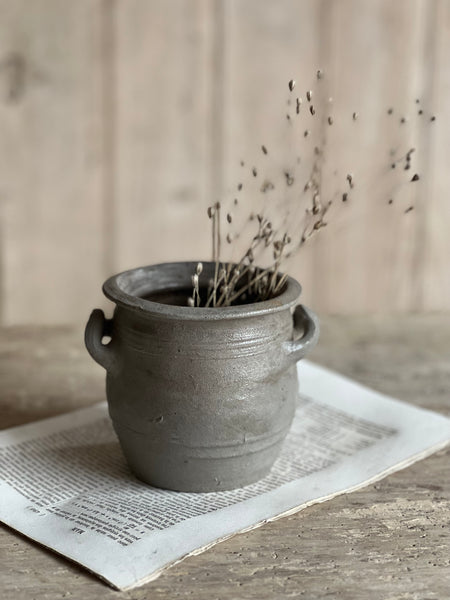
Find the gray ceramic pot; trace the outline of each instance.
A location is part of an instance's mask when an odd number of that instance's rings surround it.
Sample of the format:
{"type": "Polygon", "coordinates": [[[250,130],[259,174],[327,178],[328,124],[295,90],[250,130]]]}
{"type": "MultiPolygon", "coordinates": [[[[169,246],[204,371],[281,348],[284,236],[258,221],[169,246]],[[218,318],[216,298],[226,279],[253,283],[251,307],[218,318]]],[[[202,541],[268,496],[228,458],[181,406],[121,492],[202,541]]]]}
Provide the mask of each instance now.
{"type": "MultiPolygon", "coordinates": [[[[296,364],[316,343],[319,333],[318,319],[305,307],[296,306],[301,290],[299,283],[289,277],[283,292],[272,300],[223,308],[194,308],[174,304],[184,302],[191,291],[191,278],[197,263],[184,262],[162,264],[131,270],[112,277],[103,286],[104,294],[117,305],[112,320],[107,320],[99,308],[93,311],[86,327],[85,340],[89,354],[107,370],[107,396],[110,415],[129,465],[139,478],[152,485],[173,490],[202,492],[231,489],[255,482],[267,474],[276,458],[293,419],[298,391],[296,364]],[[103,345],[104,336],[110,336],[112,341],[103,345]]],[[[203,277],[209,278],[214,267],[212,263],[204,263],[203,277]]]]}

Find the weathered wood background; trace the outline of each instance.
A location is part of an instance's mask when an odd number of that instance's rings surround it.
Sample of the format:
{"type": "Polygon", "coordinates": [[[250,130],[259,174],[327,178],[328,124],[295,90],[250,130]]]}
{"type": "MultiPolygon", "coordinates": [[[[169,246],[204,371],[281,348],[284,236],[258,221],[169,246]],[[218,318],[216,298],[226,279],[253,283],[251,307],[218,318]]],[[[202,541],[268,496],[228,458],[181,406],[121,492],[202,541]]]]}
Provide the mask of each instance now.
{"type": "Polygon", "coordinates": [[[350,164],[356,174],[368,167],[369,177],[364,193],[368,200],[348,207],[289,267],[304,285],[304,299],[319,312],[355,313],[450,309],[450,170],[448,166],[450,145],[450,0],[189,0],[76,0],[0,0],[0,321],[4,323],[69,323],[84,320],[93,306],[104,306],[99,286],[107,276],[125,268],[167,260],[210,257],[209,226],[205,211],[208,204],[228,194],[240,176],[240,158],[256,162],[261,143],[271,143],[281,167],[292,149],[279,113],[286,111],[287,81],[294,76],[303,95],[318,68],[323,68],[337,108],[359,111],[357,151],[351,149],[352,136],[337,118],[333,151],[338,165],[350,164]],[[373,158],[385,152],[399,124],[399,115],[407,116],[407,143],[417,143],[420,181],[405,188],[399,205],[376,200],[387,184],[371,166],[373,158]],[[376,120],[391,106],[396,108],[392,120],[376,120]],[[418,120],[415,99],[419,98],[425,114],[418,120]],[[403,214],[410,203],[415,210],[403,214]]]}

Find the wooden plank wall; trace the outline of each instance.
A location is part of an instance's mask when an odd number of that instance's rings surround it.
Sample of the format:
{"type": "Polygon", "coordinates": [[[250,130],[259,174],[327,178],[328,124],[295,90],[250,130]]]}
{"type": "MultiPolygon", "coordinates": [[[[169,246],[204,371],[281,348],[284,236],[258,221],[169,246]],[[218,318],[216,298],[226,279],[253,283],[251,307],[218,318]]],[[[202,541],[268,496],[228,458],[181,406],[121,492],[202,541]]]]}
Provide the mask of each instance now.
{"type": "MultiPolygon", "coordinates": [[[[304,175],[315,138],[303,139],[303,130],[309,127],[321,144],[326,140],[327,159],[322,189],[331,197],[350,171],[356,183],[345,206],[337,195],[327,228],[289,262],[289,269],[303,284],[305,301],[321,313],[450,310],[450,218],[448,153],[450,148],[450,2],[446,0],[190,0],[80,0],[68,3],[61,0],[0,0],[0,320],[2,324],[82,322],[94,306],[109,306],[101,297],[101,284],[108,275],[126,268],[168,260],[210,258],[210,231],[205,208],[217,200],[233,207],[236,230],[261,200],[260,188],[266,176],[278,182],[272,196],[264,196],[265,209],[280,218],[278,201],[295,192],[282,186],[285,170],[304,175]],[[389,150],[401,151],[416,146],[409,172],[402,172],[404,161],[391,171],[389,150]],[[305,93],[313,88],[317,112],[316,121],[309,119],[305,93]],[[298,94],[303,97],[302,114],[297,118],[294,102],[298,94]],[[292,76],[298,83],[290,96],[287,83],[292,76]],[[411,184],[409,176],[417,171],[421,180],[411,184]],[[315,79],[318,68],[323,70],[323,80],[315,79]],[[261,151],[262,143],[270,150],[266,156],[261,151]]],[[[246,249],[244,233],[232,244],[234,257],[246,249]]]]}
{"type": "Polygon", "coordinates": [[[58,323],[80,319],[84,295],[91,301],[98,300],[98,284],[105,272],[104,258],[103,155],[102,88],[101,5],[84,0],[68,3],[57,0],[16,1],[0,0],[0,261],[1,319],[3,323],[58,323]]]}

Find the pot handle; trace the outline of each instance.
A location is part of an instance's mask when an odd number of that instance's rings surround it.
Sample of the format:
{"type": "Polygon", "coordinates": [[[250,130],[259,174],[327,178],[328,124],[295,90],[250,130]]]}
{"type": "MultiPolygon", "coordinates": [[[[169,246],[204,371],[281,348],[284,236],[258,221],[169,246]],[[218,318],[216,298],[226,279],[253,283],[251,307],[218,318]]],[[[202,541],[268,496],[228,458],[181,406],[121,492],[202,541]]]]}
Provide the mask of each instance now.
{"type": "Polygon", "coordinates": [[[301,305],[297,305],[293,314],[294,328],[294,336],[296,332],[302,332],[301,337],[292,341],[288,341],[283,344],[284,349],[287,354],[289,361],[296,362],[304,357],[308,352],[314,348],[318,340],[320,331],[319,321],[316,315],[311,310],[301,305]]]}
{"type": "Polygon", "coordinates": [[[103,344],[101,339],[105,336],[111,336],[113,319],[106,319],[103,310],[99,309],[94,309],[91,314],[85,329],[85,344],[89,353],[96,362],[102,366],[109,372],[115,371],[116,365],[116,358],[109,344],[103,344]]]}

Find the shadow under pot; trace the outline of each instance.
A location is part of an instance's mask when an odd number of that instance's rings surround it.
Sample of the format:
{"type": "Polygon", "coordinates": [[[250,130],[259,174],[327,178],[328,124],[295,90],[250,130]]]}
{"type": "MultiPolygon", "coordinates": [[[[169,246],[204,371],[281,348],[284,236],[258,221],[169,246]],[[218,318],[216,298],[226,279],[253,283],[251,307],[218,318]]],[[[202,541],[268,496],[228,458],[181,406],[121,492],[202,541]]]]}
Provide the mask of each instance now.
{"type": "MultiPolygon", "coordinates": [[[[316,344],[319,333],[318,320],[312,312],[297,303],[301,292],[300,284],[289,276],[277,297],[268,300],[227,307],[207,308],[187,306],[187,297],[192,294],[191,281],[197,262],[163,263],[135,269],[110,277],[103,286],[104,294],[117,305],[110,321],[99,308],[93,311],[86,326],[85,341],[89,353],[107,371],[106,384],[109,412],[126,459],[137,477],[151,485],[179,491],[204,492],[227,490],[247,485],[265,477],[278,455],[294,416],[298,392],[296,363],[316,344]],[[112,338],[106,345],[102,341],[106,335],[112,338]]],[[[203,263],[202,279],[208,281],[214,271],[214,263],[203,263]]]]}

